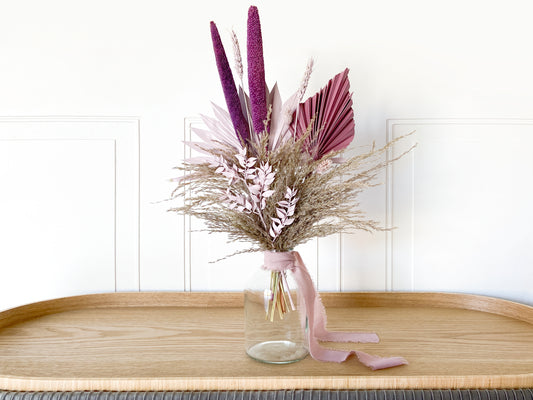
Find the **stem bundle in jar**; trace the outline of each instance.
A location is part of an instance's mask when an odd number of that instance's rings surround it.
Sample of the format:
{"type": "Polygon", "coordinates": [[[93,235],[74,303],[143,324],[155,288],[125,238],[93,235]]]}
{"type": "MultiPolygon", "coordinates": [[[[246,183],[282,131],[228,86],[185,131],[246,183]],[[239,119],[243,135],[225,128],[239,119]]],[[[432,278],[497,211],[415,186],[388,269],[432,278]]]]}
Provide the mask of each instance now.
{"type": "Polygon", "coordinates": [[[267,295],[265,307],[266,311],[265,319],[269,319],[273,323],[276,311],[278,312],[280,319],[283,319],[285,314],[290,311],[295,311],[295,307],[286,278],[285,271],[271,271],[270,288],[267,295]]]}

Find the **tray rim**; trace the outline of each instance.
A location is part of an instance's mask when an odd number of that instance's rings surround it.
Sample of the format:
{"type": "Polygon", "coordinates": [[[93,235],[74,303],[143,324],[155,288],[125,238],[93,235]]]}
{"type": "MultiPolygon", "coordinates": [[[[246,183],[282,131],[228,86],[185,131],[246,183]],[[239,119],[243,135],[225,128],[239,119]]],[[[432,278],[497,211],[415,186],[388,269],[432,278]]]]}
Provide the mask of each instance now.
{"type": "MultiPolygon", "coordinates": [[[[0,312],[0,329],[4,327],[31,319],[50,314],[90,308],[137,307],[171,306],[176,307],[243,307],[243,292],[169,291],[143,291],[141,292],[113,292],[86,294],[56,298],[30,303],[5,310],[0,312]]],[[[355,292],[319,292],[325,307],[399,307],[418,306],[422,300],[422,306],[440,308],[453,308],[484,312],[505,316],[533,324],[533,306],[505,299],[483,295],[451,292],[379,291],[359,291],[355,292]]]]}
{"type": "MultiPolygon", "coordinates": [[[[376,375],[346,376],[238,377],[120,378],[40,378],[5,375],[0,373],[0,390],[31,391],[69,391],[84,390],[140,391],[179,390],[267,390],[300,389],[462,389],[482,388],[487,389],[533,388],[533,373],[505,375],[456,375],[380,376],[376,375]]],[[[83,309],[129,307],[243,307],[243,292],[110,292],[64,297],[27,304],[0,312],[0,329],[15,324],[47,315],[83,309]]],[[[473,294],[438,292],[322,292],[321,296],[326,307],[418,307],[453,308],[485,312],[500,315],[533,324],[533,306],[494,297],[473,294]]]]}

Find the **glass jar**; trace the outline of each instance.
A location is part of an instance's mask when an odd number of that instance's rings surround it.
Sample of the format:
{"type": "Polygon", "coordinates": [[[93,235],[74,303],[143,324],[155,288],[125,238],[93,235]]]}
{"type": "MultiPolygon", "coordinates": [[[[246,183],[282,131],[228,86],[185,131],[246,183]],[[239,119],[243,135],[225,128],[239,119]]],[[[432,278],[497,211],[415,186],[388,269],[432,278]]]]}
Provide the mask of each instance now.
{"type": "Polygon", "coordinates": [[[261,268],[250,277],[244,293],[245,331],[245,343],[246,353],[252,358],[258,361],[274,364],[286,364],[301,360],[307,356],[306,317],[301,318],[298,308],[299,295],[297,286],[291,275],[290,271],[270,271],[261,268]]]}

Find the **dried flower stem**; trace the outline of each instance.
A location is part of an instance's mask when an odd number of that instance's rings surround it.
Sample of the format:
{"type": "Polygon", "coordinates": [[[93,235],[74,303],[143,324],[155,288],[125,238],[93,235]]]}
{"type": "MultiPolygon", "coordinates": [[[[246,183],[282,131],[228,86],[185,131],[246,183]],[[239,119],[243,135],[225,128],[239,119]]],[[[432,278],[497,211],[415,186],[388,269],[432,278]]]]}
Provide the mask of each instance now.
{"type": "Polygon", "coordinates": [[[244,71],[240,47],[237,35],[233,29],[231,32],[231,37],[233,45],[234,56],[235,60],[235,70],[239,77],[241,90],[242,90],[241,95],[245,110],[246,117],[248,121],[249,127],[253,126],[252,119],[250,112],[250,104],[248,96],[246,96],[245,92],[245,88],[243,76],[244,76],[244,71]]]}
{"type": "Polygon", "coordinates": [[[304,75],[297,93],[297,99],[294,120],[296,123],[298,120],[299,108],[300,108],[299,104],[302,100],[305,94],[312,72],[314,64],[314,61],[311,57],[308,61],[304,75]]]}
{"type": "Polygon", "coordinates": [[[235,70],[241,82],[243,82],[243,66],[241,53],[238,38],[234,30],[232,30],[231,33],[231,37],[233,45],[234,56],[235,62],[235,70]]]}
{"type": "Polygon", "coordinates": [[[270,296],[266,310],[265,319],[268,319],[272,322],[274,318],[277,309],[280,319],[283,319],[284,314],[290,311],[294,311],[295,308],[291,298],[288,286],[286,280],[284,271],[272,271],[270,281],[270,296]],[[289,309],[289,303],[291,306],[289,309]]]}
{"type": "Polygon", "coordinates": [[[304,75],[297,93],[298,103],[301,102],[304,96],[307,89],[310,78],[313,69],[314,63],[314,61],[311,57],[308,61],[304,75]]]}

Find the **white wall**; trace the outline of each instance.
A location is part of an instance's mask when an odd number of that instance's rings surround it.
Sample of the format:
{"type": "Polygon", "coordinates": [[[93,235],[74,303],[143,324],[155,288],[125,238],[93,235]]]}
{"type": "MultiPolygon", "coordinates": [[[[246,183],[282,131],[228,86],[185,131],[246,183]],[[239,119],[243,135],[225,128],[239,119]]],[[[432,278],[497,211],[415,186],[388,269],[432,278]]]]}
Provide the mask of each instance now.
{"type": "MultiPolygon", "coordinates": [[[[239,290],[247,270],[260,266],[260,255],[245,255],[209,265],[208,261],[239,245],[225,246],[223,239],[185,231],[189,222],[165,211],[172,205],[160,201],[170,196],[172,169],[184,155],[182,141],[198,113],[210,113],[210,100],[224,104],[210,43],[209,20],[215,20],[228,47],[229,30],[234,27],[244,45],[248,1],[183,3],[169,0],[96,0],[91,2],[22,0],[3,3],[0,19],[0,309],[32,301],[66,295],[119,290],[239,290]]],[[[358,147],[416,130],[410,140],[419,142],[416,150],[383,176],[383,185],[364,194],[362,204],[370,215],[398,228],[390,233],[343,235],[313,241],[301,249],[320,290],[433,290],[470,292],[499,296],[533,304],[532,210],[533,76],[531,8],[528,1],[489,2],[485,1],[282,1],[256,1],[262,19],[268,84],[278,81],[284,97],[296,90],[309,56],[317,62],[308,94],[316,92],[328,79],[347,66],[354,92],[358,147]]]]}

